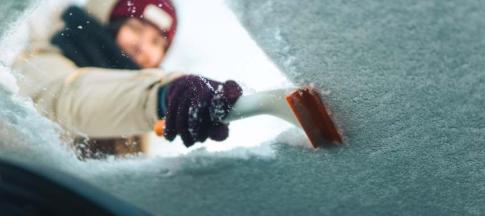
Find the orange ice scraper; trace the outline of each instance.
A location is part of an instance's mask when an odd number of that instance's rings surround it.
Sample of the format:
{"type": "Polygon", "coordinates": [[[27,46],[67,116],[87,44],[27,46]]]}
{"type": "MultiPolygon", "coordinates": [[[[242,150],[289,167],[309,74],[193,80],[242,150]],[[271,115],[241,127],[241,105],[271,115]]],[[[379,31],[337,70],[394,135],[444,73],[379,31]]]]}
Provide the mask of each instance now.
{"type": "Polygon", "coordinates": [[[286,96],[286,99],[301,127],[305,132],[313,147],[318,148],[316,147],[325,146],[331,144],[340,144],[343,142],[342,137],[331,117],[328,109],[322,101],[320,95],[315,89],[307,87],[308,88],[299,89],[292,92],[286,96]]]}
{"type": "MultiPolygon", "coordinates": [[[[329,111],[316,89],[312,87],[305,87],[300,89],[292,90],[283,89],[259,92],[251,95],[247,95],[240,97],[227,117],[223,121],[227,123],[232,121],[257,115],[265,114],[272,115],[287,121],[302,129],[305,133],[310,143],[314,148],[323,147],[329,147],[334,145],[343,143],[342,136],[332,119],[329,111]]],[[[154,129],[158,136],[163,136],[164,131],[164,121],[162,120],[155,124],[154,129]]]]}

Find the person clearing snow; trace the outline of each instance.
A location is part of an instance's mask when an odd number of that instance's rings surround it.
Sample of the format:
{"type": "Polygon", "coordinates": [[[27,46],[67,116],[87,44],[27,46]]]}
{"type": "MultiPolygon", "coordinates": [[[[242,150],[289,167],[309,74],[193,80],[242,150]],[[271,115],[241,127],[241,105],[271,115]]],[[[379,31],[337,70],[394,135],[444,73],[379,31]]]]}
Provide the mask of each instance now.
{"type": "Polygon", "coordinates": [[[33,41],[15,62],[13,68],[23,75],[19,81],[20,93],[31,97],[40,111],[51,119],[57,122],[77,138],[75,142],[81,157],[98,157],[107,154],[115,154],[140,151],[143,134],[151,131],[154,124],[160,120],[165,119],[164,137],[172,142],[178,134],[186,146],[190,146],[197,142],[203,142],[208,138],[218,141],[228,138],[228,124],[221,121],[230,111],[242,93],[241,87],[234,81],[220,82],[196,75],[176,73],[167,73],[159,68],[175,36],[177,25],[176,9],[170,0],[114,0],[98,1],[92,0],[87,2],[84,8],[71,6],[62,13],[62,27],[54,30],[48,41],[33,41]],[[89,139],[78,138],[87,136],[89,139]]]}

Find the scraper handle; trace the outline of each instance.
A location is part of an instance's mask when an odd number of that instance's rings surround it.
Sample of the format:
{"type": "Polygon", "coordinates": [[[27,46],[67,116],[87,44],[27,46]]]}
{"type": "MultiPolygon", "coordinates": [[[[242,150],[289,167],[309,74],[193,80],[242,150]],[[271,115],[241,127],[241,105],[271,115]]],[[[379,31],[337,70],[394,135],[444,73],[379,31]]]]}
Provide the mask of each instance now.
{"type": "Polygon", "coordinates": [[[160,120],[156,122],[153,127],[153,130],[156,134],[157,135],[161,137],[164,136],[165,124],[165,120],[160,120]]]}

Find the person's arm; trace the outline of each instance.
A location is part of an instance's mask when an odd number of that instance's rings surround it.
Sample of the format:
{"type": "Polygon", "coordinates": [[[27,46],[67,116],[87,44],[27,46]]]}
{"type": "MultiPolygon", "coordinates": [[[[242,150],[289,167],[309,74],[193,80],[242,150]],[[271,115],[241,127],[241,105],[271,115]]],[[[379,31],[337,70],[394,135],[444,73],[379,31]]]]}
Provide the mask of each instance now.
{"type": "Polygon", "coordinates": [[[21,73],[23,78],[19,79],[20,90],[31,97],[42,112],[71,131],[84,134],[93,138],[98,138],[118,136],[128,136],[151,131],[153,125],[160,117],[157,109],[159,105],[158,98],[159,88],[176,78],[178,75],[165,75],[156,70],[126,71],[96,68],[78,68],[60,55],[51,54],[37,56],[27,59],[16,66],[17,71],[21,73]]]}

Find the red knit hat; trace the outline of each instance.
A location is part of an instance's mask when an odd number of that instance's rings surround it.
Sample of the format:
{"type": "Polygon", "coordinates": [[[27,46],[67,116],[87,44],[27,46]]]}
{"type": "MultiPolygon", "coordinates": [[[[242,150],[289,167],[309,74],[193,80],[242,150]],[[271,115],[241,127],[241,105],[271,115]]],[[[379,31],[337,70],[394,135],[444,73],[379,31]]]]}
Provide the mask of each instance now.
{"type": "Polygon", "coordinates": [[[111,13],[110,18],[110,22],[118,18],[124,18],[129,17],[138,18],[149,22],[159,29],[166,37],[168,42],[167,49],[171,44],[175,34],[177,23],[176,12],[174,6],[170,0],[119,0],[114,7],[111,13]]]}

